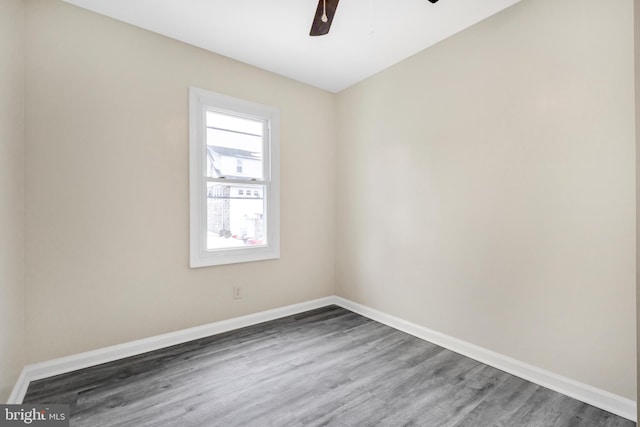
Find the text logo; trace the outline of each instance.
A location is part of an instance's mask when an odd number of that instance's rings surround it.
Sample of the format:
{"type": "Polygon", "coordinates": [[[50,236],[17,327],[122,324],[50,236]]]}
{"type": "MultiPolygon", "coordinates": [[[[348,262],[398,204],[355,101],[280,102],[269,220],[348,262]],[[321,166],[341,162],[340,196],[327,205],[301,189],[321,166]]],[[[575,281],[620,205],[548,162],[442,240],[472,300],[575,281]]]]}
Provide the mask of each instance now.
{"type": "Polygon", "coordinates": [[[0,427],[30,426],[39,427],[69,427],[69,405],[40,405],[36,404],[32,405],[0,405],[0,427]]]}

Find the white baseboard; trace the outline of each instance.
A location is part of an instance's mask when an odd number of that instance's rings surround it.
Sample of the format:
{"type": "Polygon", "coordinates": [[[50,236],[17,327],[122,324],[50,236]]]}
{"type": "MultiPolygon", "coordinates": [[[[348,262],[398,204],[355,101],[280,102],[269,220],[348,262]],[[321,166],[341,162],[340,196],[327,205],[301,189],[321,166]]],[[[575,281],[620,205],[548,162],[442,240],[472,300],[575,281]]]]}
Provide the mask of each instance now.
{"type": "Polygon", "coordinates": [[[336,298],[331,296],[247,315],[195,327],[116,345],[25,366],[14,387],[7,403],[12,404],[18,404],[22,403],[30,382],[41,379],[132,356],[233,330],[257,324],[333,304],[336,298]]]}
{"type": "Polygon", "coordinates": [[[633,421],[637,421],[637,405],[634,401],[528,364],[495,352],[441,333],[340,297],[335,297],[334,303],[342,307],[366,317],[407,333],[506,372],[612,413],[633,421]]]}
{"type": "Polygon", "coordinates": [[[26,365],[22,370],[18,378],[6,403],[9,404],[21,404],[27,391],[30,381],[27,377],[26,365]]]}
{"type": "Polygon", "coordinates": [[[25,366],[10,396],[8,403],[18,404],[22,402],[30,382],[40,379],[136,355],[166,347],[291,315],[333,304],[337,305],[384,324],[496,368],[633,421],[637,421],[636,402],[597,388],[556,374],[475,345],[371,308],[337,296],[331,296],[314,300],[178,331],[39,363],[25,366]]]}

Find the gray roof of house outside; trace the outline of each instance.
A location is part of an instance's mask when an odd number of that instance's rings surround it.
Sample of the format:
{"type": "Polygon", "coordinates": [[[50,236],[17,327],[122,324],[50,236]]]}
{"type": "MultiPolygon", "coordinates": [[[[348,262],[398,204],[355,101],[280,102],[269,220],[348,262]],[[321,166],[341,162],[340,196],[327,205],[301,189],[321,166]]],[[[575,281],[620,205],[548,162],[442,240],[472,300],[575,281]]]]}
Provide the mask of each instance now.
{"type": "Polygon", "coordinates": [[[226,147],[207,145],[207,149],[212,155],[214,152],[224,156],[244,159],[257,160],[261,160],[261,156],[260,153],[244,150],[226,147]]]}

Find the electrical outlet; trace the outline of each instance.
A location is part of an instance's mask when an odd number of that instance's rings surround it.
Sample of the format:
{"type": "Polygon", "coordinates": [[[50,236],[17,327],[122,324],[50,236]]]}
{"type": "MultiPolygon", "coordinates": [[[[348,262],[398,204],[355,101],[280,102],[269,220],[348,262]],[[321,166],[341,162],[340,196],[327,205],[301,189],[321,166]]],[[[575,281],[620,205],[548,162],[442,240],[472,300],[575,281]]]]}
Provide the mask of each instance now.
{"type": "Polygon", "coordinates": [[[233,299],[242,299],[242,288],[239,286],[233,286],[233,299]]]}

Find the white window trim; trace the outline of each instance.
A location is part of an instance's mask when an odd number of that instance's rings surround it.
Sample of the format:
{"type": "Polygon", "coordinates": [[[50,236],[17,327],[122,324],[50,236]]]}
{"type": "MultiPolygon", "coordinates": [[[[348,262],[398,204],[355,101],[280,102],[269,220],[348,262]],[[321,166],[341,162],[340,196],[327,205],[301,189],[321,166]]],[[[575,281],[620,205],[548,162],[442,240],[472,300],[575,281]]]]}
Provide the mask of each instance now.
{"type": "MultiPolygon", "coordinates": [[[[279,159],[279,132],[280,122],[279,109],[243,100],[194,87],[189,87],[189,118],[190,128],[189,161],[190,187],[190,267],[193,268],[274,259],[280,258],[280,188],[279,159]],[[269,132],[265,132],[264,160],[265,168],[265,185],[267,242],[266,246],[234,248],[211,251],[207,250],[206,175],[206,110],[216,110],[250,118],[266,120],[269,132]]],[[[251,180],[244,183],[250,184],[251,180]]]]}

